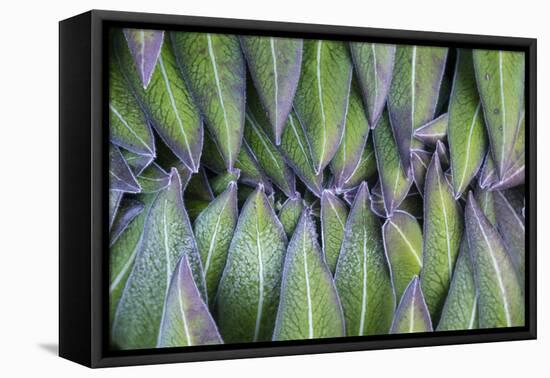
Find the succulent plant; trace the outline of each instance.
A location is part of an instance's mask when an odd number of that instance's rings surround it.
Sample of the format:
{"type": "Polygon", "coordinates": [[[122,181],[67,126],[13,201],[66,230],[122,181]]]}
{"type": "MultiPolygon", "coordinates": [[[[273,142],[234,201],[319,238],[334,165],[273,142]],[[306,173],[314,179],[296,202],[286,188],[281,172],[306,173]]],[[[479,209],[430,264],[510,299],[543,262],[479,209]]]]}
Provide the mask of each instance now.
{"type": "Polygon", "coordinates": [[[518,52],[283,38],[172,31],[112,29],[109,60],[109,124],[110,336],[113,349],[129,349],[340,337],[522,326],[524,321],[525,232],[523,183],[525,178],[524,55],[518,52]]]}

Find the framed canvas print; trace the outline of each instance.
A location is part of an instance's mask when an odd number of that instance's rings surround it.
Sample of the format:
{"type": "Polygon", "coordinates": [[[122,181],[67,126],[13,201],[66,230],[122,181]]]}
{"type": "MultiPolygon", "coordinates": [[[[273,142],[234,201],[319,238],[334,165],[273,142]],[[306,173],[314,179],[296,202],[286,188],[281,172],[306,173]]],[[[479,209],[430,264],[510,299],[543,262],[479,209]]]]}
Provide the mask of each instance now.
{"type": "Polygon", "coordinates": [[[529,339],[536,337],[536,142],[536,40],[528,39],[100,11],[94,11],[60,22],[60,356],[95,367],[529,339]]]}

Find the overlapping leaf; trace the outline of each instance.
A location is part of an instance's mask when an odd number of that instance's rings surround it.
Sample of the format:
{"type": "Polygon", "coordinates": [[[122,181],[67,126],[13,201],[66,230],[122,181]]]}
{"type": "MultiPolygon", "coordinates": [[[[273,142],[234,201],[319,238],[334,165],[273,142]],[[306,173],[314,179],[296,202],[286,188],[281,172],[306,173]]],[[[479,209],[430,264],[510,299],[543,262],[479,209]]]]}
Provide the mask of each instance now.
{"type": "Polygon", "coordinates": [[[453,185],[455,198],[459,198],[477,173],[483,161],[487,144],[487,140],[482,111],[482,106],[476,86],[472,54],[470,50],[461,49],[458,53],[456,69],[449,107],[449,116],[448,133],[453,185]]]}
{"type": "Polygon", "coordinates": [[[460,204],[455,201],[452,189],[443,174],[438,154],[434,154],[426,176],[424,200],[424,227],[423,250],[423,268],[420,276],[422,288],[433,322],[437,322],[448,291],[454,267],[459,250],[464,226],[462,211],[460,204]]]}
{"type": "Polygon", "coordinates": [[[496,226],[507,248],[517,272],[522,287],[524,286],[525,274],[525,226],[523,217],[521,215],[521,211],[523,203],[523,198],[521,194],[513,190],[497,191],[493,192],[496,226]]]}
{"type": "Polygon", "coordinates": [[[211,178],[209,182],[212,190],[213,194],[217,196],[224,192],[228,186],[232,182],[236,183],[239,179],[240,175],[240,170],[236,169],[231,170],[233,171],[227,171],[223,173],[217,175],[211,178]]]}
{"type": "Polygon", "coordinates": [[[299,39],[278,38],[272,37],[240,36],[241,43],[254,84],[271,125],[271,136],[276,145],[280,145],[282,135],[288,115],[292,108],[292,103],[300,75],[303,41],[299,39]]]}
{"type": "Polygon", "coordinates": [[[473,59],[477,85],[482,103],[493,157],[499,177],[504,177],[505,172],[510,166],[510,158],[513,148],[517,129],[523,108],[524,94],[525,61],[523,52],[517,52],[486,50],[473,50],[473,59]]]}
{"type": "Polygon", "coordinates": [[[429,332],[433,330],[430,314],[426,305],[419,280],[416,275],[410,282],[405,291],[395,313],[390,332],[394,334],[399,333],[429,332]]]}
{"type": "Polygon", "coordinates": [[[153,72],[148,86],[144,90],[141,79],[132,62],[132,56],[123,36],[119,34],[115,34],[113,41],[115,53],[126,77],[146,111],[152,122],[153,126],[164,142],[177,157],[193,172],[198,171],[203,139],[203,130],[200,115],[186,86],[178,68],[171,43],[163,43],[156,67],[153,72]]]}
{"type": "Polygon", "coordinates": [[[174,347],[200,345],[221,344],[222,340],[219,334],[215,323],[194,281],[192,272],[186,255],[184,254],[177,265],[172,276],[166,297],[160,328],[158,343],[157,347],[174,347]]]}
{"type": "Polygon", "coordinates": [[[337,197],[331,191],[324,190],[321,199],[321,230],[324,258],[331,272],[334,274],[341,248],[344,238],[346,223],[348,215],[348,209],[344,202],[337,197]]]}
{"type": "Polygon", "coordinates": [[[154,139],[145,114],[141,108],[129,83],[124,76],[119,61],[116,57],[112,48],[109,60],[109,122],[110,140],[114,143],[137,154],[154,157],[155,153],[154,139]]]}
{"type": "Polygon", "coordinates": [[[123,31],[131,53],[134,60],[135,66],[141,80],[143,87],[146,88],[150,82],[151,78],[159,57],[164,37],[164,31],[157,30],[135,29],[124,29],[123,31]]]}
{"type": "Polygon", "coordinates": [[[145,221],[151,205],[156,195],[141,195],[139,197],[143,204],[144,208],[137,216],[130,221],[122,233],[114,240],[110,246],[109,255],[109,303],[110,323],[112,323],[117,306],[128,278],[132,270],[135,259],[138,253],[142,237],[145,221]]]}
{"type": "Polygon", "coordinates": [[[170,183],[164,190],[158,193],[148,213],[140,249],[114,316],[112,328],[112,341],[115,346],[121,349],[128,349],[151,348],[156,346],[159,340],[161,321],[165,298],[167,293],[173,271],[182,255],[186,255],[192,268],[194,279],[202,295],[206,298],[203,272],[193,233],[183,203],[180,179],[174,168],[170,174],[171,178],[170,183]]]}
{"type": "Polygon", "coordinates": [[[309,209],[305,208],[290,241],[286,255],[281,287],[281,294],[273,336],[273,340],[293,340],[332,337],[340,337],[345,335],[344,317],[336,289],[330,272],[323,258],[320,246],[317,241],[317,234],[309,209]]]}
{"type": "Polygon", "coordinates": [[[437,331],[454,330],[466,330],[478,328],[478,316],[477,289],[475,285],[473,272],[467,237],[463,237],[460,248],[448,294],[444,304],[439,322],[437,326],[437,331]]]}
{"type": "Polygon", "coordinates": [[[523,326],[525,319],[525,303],[519,277],[513,266],[513,262],[500,236],[480,210],[472,194],[470,192],[465,212],[465,223],[476,285],[478,289],[479,321],[479,328],[489,328],[523,326]]]}
{"type": "Polygon", "coordinates": [[[296,113],[293,110],[288,116],[287,122],[282,135],[281,143],[279,147],[281,152],[285,157],[288,164],[311,192],[320,197],[323,187],[324,175],[322,171],[318,173],[314,171],[312,158],[310,153],[308,141],[302,124],[296,113]]]}
{"type": "Polygon", "coordinates": [[[225,342],[238,342],[263,341],[271,339],[279,300],[280,283],[285,252],[287,245],[287,239],[283,227],[277,218],[265,194],[261,184],[249,197],[241,211],[229,250],[227,262],[219,286],[216,303],[217,322],[222,336],[225,342]]]}
{"type": "Polygon", "coordinates": [[[347,336],[381,334],[387,333],[390,327],[395,307],[395,296],[391,281],[388,265],[385,256],[379,221],[370,209],[367,184],[362,183],[356,196],[347,220],[344,238],[335,274],[335,282],[341,301],[346,322],[346,332],[347,336]]]}
{"type": "Polygon", "coordinates": [[[385,44],[361,43],[355,42],[350,44],[350,49],[358,79],[367,111],[369,123],[371,128],[375,128],[382,113],[386,102],[391,83],[392,74],[394,66],[396,46],[385,44]]]}
{"type": "Polygon", "coordinates": [[[295,228],[299,220],[304,206],[303,201],[298,192],[295,198],[288,198],[283,204],[279,212],[278,216],[288,238],[292,237],[295,228]]]}
{"type": "Polygon", "coordinates": [[[142,212],[144,208],[144,204],[137,200],[131,199],[127,199],[120,204],[112,225],[110,229],[110,238],[109,245],[112,246],[132,221],[136,217],[142,212]]]}
{"type": "Polygon", "coordinates": [[[377,169],[376,156],[374,151],[373,138],[368,138],[360,159],[357,165],[354,170],[350,175],[345,181],[342,186],[342,190],[346,191],[347,190],[358,187],[362,181],[366,181],[372,178],[376,173],[377,169]]]}
{"type": "Polygon", "coordinates": [[[312,157],[314,172],[319,173],[327,166],[336,152],[343,134],[352,74],[352,64],[346,45],[341,42],[317,40],[304,40],[301,78],[295,96],[294,106],[304,126],[308,139],[312,157]]]}
{"type": "Polygon", "coordinates": [[[137,181],[117,146],[111,144],[109,151],[109,187],[111,191],[116,191],[132,193],[138,193],[141,191],[141,187],[137,181]]]}
{"type": "MultiPolygon", "coordinates": [[[[263,183],[267,191],[271,192],[272,188],[269,181],[259,166],[258,163],[246,145],[242,145],[235,160],[234,169],[238,169],[240,173],[239,181],[248,185],[255,187],[258,183],[263,183]]],[[[208,132],[205,133],[203,152],[201,159],[206,167],[219,174],[226,172],[225,164],[223,158],[218,149],[218,148],[208,132]]]]}
{"type": "Polygon", "coordinates": [[[201,259],[210,306],[212,307],[220,279],[224,269],[231,240],[237,221],[238,214],[237,205],[237,188],[236,183],[232,181],[228,185],[226,190],[213,200],[199,215],[194,223],[194,232],[196,239],[197,246],[201,259]]]}
{"type": "Polygon", "coordinates": [[[414,131],[434,118],[442,77],[444,72],[447,54],[447,48],[401,45],[397,47],[392,82],[388,98],[388,107],[390,119],[405,172],[410,168],[410,149],[419,147],[420,142],[412,139],[414,131]]]}
{"type": "Polygon", "coordinates": [[[447,137],[449,117],[449,113],[445,113],[424,125],[414,130],[414,137],[425,145],[435,145],[439,140],[443,140],[447,137]]]}
{"type": "Polygon", "coordinates": [[[240,149],[245,117],[245,105],[246,77],[245,62],[241,52],[240,45],[237,37],[231,35],[204,33],[176,33],[171,33],[175,55],[195,100],[215,141],[224,159],[227,169],[231,170],[234,166],[236,158],[240,149]]]}
{"type": "Polygon", "coordinates": [[[393,285],[394,286],[397,300],[399,301],[412,278],[419,275],[422,267],[422,231],[418,222],[413,216],[405,212],[398,210],[389,218],[385,222],[382,229],[385,252],[389,262],[393,285]]]}
{"type": "Polygon", "coordinates": [[[295,192],[295,178],[293,172],[287,165],[283,156],[273,143],[265,131],[268,127],[268,121],[262,113],[257,102],[253,105],[249,104],[246,115],[244,134],[244,142],[258,162],[262,169],[277,186],[289,197],[293,197],[295,192]]]}
{"type": "Polygon", "coordinates": [[[409,177],[400,157],[399,152],[399,148],[394,138],[388,116],[387,112],[384,112],[379,121],[378,125],[373,132],[375,152],[385,209],[387,216],[391,216],[393,212],[400,204],[408,193],[413,180],[409,177]]]}
{"type": "Polygon", "coordinates": [[[369,124],[364,110],[360,92],[358,85],[353,79],[349,97],[349,103],[346,116],[343,136],[337,151],[331,161],[330,167],[334,177],[334,181],[333,185],[339,190],[343,187],[345,183],[352,175],[356,169],[362,156],[367,138],[369,133],[369,124]]]}

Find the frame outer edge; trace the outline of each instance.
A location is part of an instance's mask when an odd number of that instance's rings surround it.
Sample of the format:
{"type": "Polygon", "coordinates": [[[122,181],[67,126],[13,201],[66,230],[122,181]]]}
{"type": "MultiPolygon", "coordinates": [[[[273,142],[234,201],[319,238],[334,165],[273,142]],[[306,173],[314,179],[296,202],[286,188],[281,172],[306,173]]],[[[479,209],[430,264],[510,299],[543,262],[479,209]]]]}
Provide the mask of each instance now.
{"type": "Polygon", "coordinates": [[[90,200],[91,196],[90,183],[90,102],[91,70],[89,58],[91,54],[90,25],[90,12],[59,22],[59,197],[59,356],[87,366],[91,366],[90,353],[92,341],[91,322],[90,280],[93,274],[90,268],[90,200]]]}
{"type": "MultiPolygon", "coordinates": [[[[87,327],[83,327],[76,347],[88,350],[88,360],[79,362],[91,367],[102,367],[260,357],[382,349],[521,340],[536,338],[536,134],[536,39],[411,31],[244,20],[94,10],[86,14],[90,19],[89,36],[90,54],[85,62],[75,61],[75,50],[60,50],[60,61],[63,54],[75,64],[83,64],[90,69],[88,116],[86,124],[91,126],[89,136],[89,155],[81,160],[89,159],[88,181],[86,190],[90,191],[87,211],[80,215],[81,219],[88,215],[89,227],[85,230],[90,241],[87,258],[88,278],[86,289],[89,295],[87,327]],[[450,45],[472,48],[504,48],[526,52],[529,56],[528,95],[530,115],[529,155],[528,182],[529,186],[528,215],[529,245],[529,281],[531,289],[528,294],[528,327],[494,330],[480,330],[476,333],[459,331],[435,334],[393,335],[381,337],[334,339],[321,343],[294,342],[290,343],[260,343],[253,345],[235,345],[230,348],[185,351],[180,348],[169,348],[165,350],[148,350],[127,354],[108,354],[103,318],[105,314],[102,279],[106,277],[106,237],[103,223],[107,208],[107,185],[103,170],[107,167],[106,154],[108,143],[103,131],[104,111],[102,102],[106,93],[104,73],[106,66],[104,29],[111,25],[136,25],[140,27],[165,27],[240,34],[275,35],[288,36],[296,34],[311,38],[358,40],[367,38],[375,42],[391,41],[395,43],[450,45]]],[[[64,179],[60,168],[60,185],[68,185],[69,181],[64,179]]],[[[67,102],[60,101],[60,115],[67,102]]],[[[60,121],[60,137],[62,140],[63,128],[60,121]]],[[[62,237],[68,237],[60,232],[60,250],[62,237]]],[[[76,360],[65,354],[63,357],[76,360]]],[[[60,268],[63,263],[60,256],[60,268]]]]}

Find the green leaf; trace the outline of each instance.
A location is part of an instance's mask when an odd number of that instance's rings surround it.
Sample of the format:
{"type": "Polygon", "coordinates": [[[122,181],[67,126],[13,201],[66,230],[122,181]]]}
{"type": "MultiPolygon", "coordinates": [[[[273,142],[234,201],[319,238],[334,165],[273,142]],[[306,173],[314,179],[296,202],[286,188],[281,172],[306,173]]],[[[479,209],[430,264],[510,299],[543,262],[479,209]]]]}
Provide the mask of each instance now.
{"type": "Polygon", "coordinates": [[[521,286],[524,287],[525,273],[525,230],[524,219],[521,212],[523,205],[523,196],[515,190],[507,190],[505,191],[494,191],[493,193],[496,222],[496,226],[506,246],[518,275],[521,286]]]}
{"type": "Polygon", "coordinates": [[[110,228],[110,238],[109,245],[112,246],[132,221],[136,217],[143,211],[144,207],[143,203],[137,200],[128,198],[121,202],[117,211],[115,218],[111,227],[110,228]]]}
{"type": "Polygon", "coordinates": [[[420,277],[423,292],[433,321],[437,322],[449,288],[453,270],[459,250],[463,231],[463,219],[462,210],[459,203],[455,201],[452,189],[446,179],[442,170],[438,154],[434,153],[426,176],[424,202],[424,214],[423,267],[420,277]]]}
{"type": "MultiPolygon", "coordinates": [[[[239,170],[240,174],[239,182],[255,187],[258,183],[263,183],[267,191],[271,192],[272,188],[270,182],[265,176],[249,149],[246,145],[242,145],[235,160],[234,169],[239,170]]],[[[219,174],[226,172],[225,164],[221,155],[217,147],[207,131],[204,140],[203,153],[201,158],[204,165],[211,170],[219,174]]]]}
{"type": "Polygon", "coordinates": [[[487,140],[482,111],[482,107],[477,90],[471,50],[459,49],[457,57],[457,62],[452,92],[450,97],[448,134],[453,186],[456,200],[460,197],[466,189],[473,178],[477,173],[483,161],[487,146],[487,140]]]}
{"type": "Polygon", "coordinates": [[[170,184],[157,194],[147,216],[140,249],[120,300],[114,317],[112,329],[112,342],[119,349],[153,348],[158,344],[160,326],[164,303],[172,273],[182,255],[186,255],[192,268],[195,281],[202,295],[206,297],[204,279],[200,259],[195,242],[192,229],[183,204],[180,180],[176,170],[172,169],[170,176],[170,184]]]}
{"type": "Polygon", "coordinates": [[[283,131],[281,142],[279,149],[286,159],[288,164],[312,193],[319,197],[322,193],[324,176],[322,170],[319,174],[315,173],[307,139],[302,123],[295,112],[293,110],[288,116],[286,125],[283,131]]]}
{"type": "Polygon", "coordinates": [[[210,185],[212,189],[214,195],[218,196],[219,195],[226,190],[226,189],[231,182],[235,182],[236,183],[239,179],[240,175],[240,171],[234,167],[233,171],[227,171],[216,176],[210,179],[210,185]]]}
{"type": "Polygon", "coordinates": [[[320,338],[345,336],[344,319],[340,302],[331,274],[323,258],[320,246],[317,241],[316,226],[310,215],[311,209],[305,208],[302,213],[300,220],[289,244],[285,259],[282,281],[280,300],[273,337],[273,341],[284,340],[315,339],[320,338]]]}
{"type": "Polygon", "coordinates": [[[399,150],[393,135],[387,112],[384,112],[373,132],[375,152],[385,209],[387,216],[391,216],[393,212],[401,203],[409,191],[412,183],[412,179],[407,174],[399,155],[399,150]]]}
{"type": "Polygon", "coordinates": [[[411,165],[414,181],[421,195],[423,195],[424,192],[425,176],[432,157],[432,153],[421,149],[411,149],[411,165]]]}
{"type": "Polygon", "coordinates": [[[390,333],[394,334],[424,332],[429,332],[433,331],[432,323],[428,309],[424,298],[419,280],[417,276],[415,276],[408,285],[397,308],[391,327],[390,333]]]}
{"type": "Polygon", "coordinates": [[[121,153],[119,148],[112,144],[110,144],[109,153],[109,189],[112,191],[116,191],[132,193],[140,193],[141,188],[134,175],[121,153]]]}
{"type": "Polygon", "coordinates": [[[123,196],[123,192],[114,190],[109,190],[109,229],[111,229],[115,219],[121,200],[123,196]]]}
{"type": "Polygon", "coordinates": [[[304,206],[303,201],[298,191],[295,198],[289,198],[285,201],[280,210],[278,216],[288,238],[291,237],[298,222],[304,206]]]}
{"type": "Polygon", "coordinates": [[[264,192],[263,186],[260,186],[251,194],[241,211],[230,247],[227,262],[219,286],[216,304],[217,321],[221,333],[226,343],[271,340],[279,299],[280,284],[285,253],[287,245],[287,239],[283,227],[277,218],[264,192]]]}
{"type": "Polygon", "coordinates": [[[334,184],[338,190],[342,188],[345,182],[354,172],[358,165],[363,153],[369,132],[369,124],[364,109],[359,88],[356,80],[352,80],[348,107],[344,129],[344,133],[339,147],[330,163],[330,167],[334,177],[334,184]]]}
{"type": "Polygon", "coordinates": [[[438,117],[413,131],[414,137],[425,145],[434,145],[440,140],[446,140],[448,130],[449,114],[445,113],[438,117]]]}
{"type": "Polygon", "coordinates": [[[146,117],[138,102],[130,85],[125,78],[121,69],[119,61],[114,53],[112,48],[109,59],[109,125],[110,139],[113,143],[137,154],[151,156],[155,156],[155,148],[153,135],[146,117]]]}
{"type": "Polygon", "coordinates": [[[506,250],[504,243],[498,233],[490,224],[479,208],[472,194],[470,192],[465,212],[465,222],[476,286],[478,290],[479,328],[488,328],[524,326],[525,322],[525,302],[518,275],[514,268],[512,259],[506,250]]]}
{"type": "Polygon", "coordinates": [[[147,88],[158,60],[164,37],[164,31],[156,30],[132,29],[125,28],[123,32],[134,61],[136,70],[139,74],[143,87],[147,88]]]}
{"type": "Polygon", "coordinates": [[[292,108],[292,103],[300,75],[303,40],[294,38],[284,38],[249,36],[240,36],[241,45],[248,64],[249,70],[263,107],[267,114],[271,128],[271,136],[276,145],[280,145],[282,133],[288,116],[292,108]]]}
{"type": "MultiPolygon", "coordinates": [[[[418,192],[411,190],[404,199],[396,210],[402,211],[408,213],[417,219],[423,219],[423,202],[422,198],[418,192]]],[[[378,181],[371,191],[371,209],[378,217],[383,218],[387,217],[385,210],[379,182],[378,181]]],[[[344,193],[344,199],[350,199],[352,191],[344,193]]]]}
{"type": "Polygon", "coordinates": [[[372,129],[376,126],[383,111],[390,88],[395,59],[396,45],[351,42],[350,45],[351,54],[367,111],[369,123],[372,129]]]}
{"type": "Polygon", "coordinates": [[[122,149],[121,152],[123,156],[134,175],[134,176],[138,176],[152,163],[155,158],[154,156],[146,155],[140,155],[124,149],[122,149]]]}
{"type": "Polygon", "coordinates": [[[345,181],[342,187],[342,190],[345,190],[353,188],[358,187],[362,181],[366,181],[371,178],[376,174],[377,170],[376,160],[372,138],[368,138],[360,159],[357,165],[354,170],[349,177],[345,181]]]}
{"type": "Polygon", "coordinates": [[[395,65],[388,101],[389,116],[404,168],[408,171],[410,164],[410,148],[420,148],[422,143],[412,138],[414,130],[433,120],[439,94],[441,82],[445,67],[448,48],[399,45],[396,50],[395,65]]]}
{"type": "Polygon", "coordinates": [[[220,34],[184,32],[172,32],[171,36],[177,60],[207,125],[223,157],[227,170],[232,170],[241,145],[245,115],[245,99],[246,77],[245,62],[240,49],[238,37],[232,35],[220,34]]]}
{"type": "Polygon", "coordinates": [[[525,60],[523,52],[519,52],[488,50],[473,50],[473,60],[477,85],[482,104],[493,157],[496,164],[498,175],[502,178],[510,165],[510,157],[512,153],[517,130],[523,107],[524,95],[525,60]]]}
{"type": "Polygon", "coordinates": [[[516,138],[510,161],[510,166],[502,179],[491,186],[491,189],[498,190],[502,190],[514,187],[525,183],[525,155],[526,151],[525,146],[525,115],[522,113],[516,136],[516,138]]]}
{"type": "Polygon", "coordinates": [[[491,225],[496,226],[496,212],[495,207],[494,192],[488,190],[484,190],[478,187],[477,186],[475,194],[475,198],[480,208],[491,224],[491,225]]]}
{"type": "Polygon", "coordinates": [[[347,46],[342,42],[318,40],[305,40],[304,44],[301,76],[295,96],[294,105],[296,111],[304,126],[308,139],[315,172],[319,173],[327,166],[336,152],[343,134],[352,74],[352,64],[347,50],[347,46]]]}
{"type": "Polygon", "coordinates": [[[144,89],[140,78],[132,61],[132,56],[124,41],[124,37],[120,33],[114,37],[114,50],[127,78],[151,121],[153,126],[163,141],[175,155],[179,159],[194,173],[198,170],[203,140],[203,130],[201,118],[177,66],[171,43],[164,43],[149,85],[144,89]]]}
{"type": "Polygon", "coordinates": [[[132,271],[134,262],[139,250],[146,218],[154,199],[157,196],[149,194],[150,195],[140,195],[139,198],[143,203],[144,207],[140,213],[128,223],[128,225],[116,240],[110,245],[109,254],[109,303],[110,325],[112,325],[116,309],[130,273],[132,271]]]}
{"type": "Polygon", "coordinates": [[[480,170],[478,181],[480,188],[485,189],[489,189],[499,181],[498,177],[490,149],[486,155],[482,166],[480,170]]]}
{"type": "Polygon", "coordinates": [[[461,242],[460,251],[457,260],[448,294],[442,311],[440,320],[437,326],[437,331],[456,330],[466,330],[478,328],[478,314],[477,293],[473,273],[467,238],[464,236],[461,242]]]}
{"type": "Polygon", "coordinates": [[[200,253],[208,295],[210,307],[212,307],[219,283],[227,258],[229,247],[237,221],[238,214],[237,205],[237,186],[233,180],[228,185],[226,190],[210,203],[207,208],[202,211],[195,221],[194,226],[194,232],[199,253],[200,253]]]}
{"type": "Polygon", "coordinates": [[[255,157],[262,169],[272,181],[276,185],[289,197],[293,197],[295,193],[295,179],[292,170],[287,166],[284,158],[265,132],[255,115],[251,112],[247,112],[244,133],[245,143],[255,157]]]}
{"type": "Polygon", "coordinates": [[[344,237],[346,222],[348,215],[348,209],[344,202],[342,201],[329,190],[324,190],[321,199],[321,224],[324,259],[332,274],[335,272],[340,251],[344,237]]]}
{"type": "Polygon", "coordinates": [[[136,178],[141,187],[143,193],[151,193],[160,191],[168,185],[170,181],[170,175],[162,168],[156,163],[153,163],[143,170],[143,172],[136,178]]]}
{"type": "Polygon", "coordinates": [[[169,288],[166,297],[162,318],[158,343],[156,347],[177,347],[186,346],[219,344],[223,343],[213,319],[208,310],[194,281],[192,272],[186,255],[184,254],[181,258],[172,276],[169,288]]]}
{"type": "Polygon", "coordinates": [[[378,218],[370,211],[367,184],[363,183],[359,188],[347,220],[345,234],[335,274],[335,282],[342,304],[346,321],[346,332],[348,336],[361,335],[384,334],[389,331],[395,306],[395,296],[391,281],[388,265],[384,252],[384,248],[378,218]]]}
{"type": "Polygon", "coordinates": [[[398,209],[391,217],[387,219],[382,228],[383,238],[386,255],[389,263],[393,285],[395,289],[396,298],[400,299],[412,278],[419,275],[422,267],[422,230],[417,220],[411,215],[398,209]]]}

